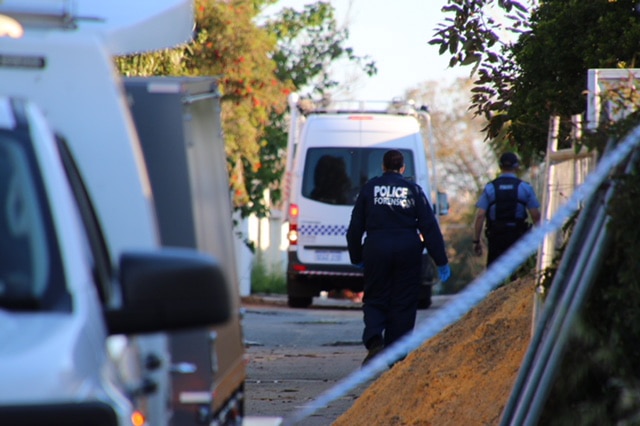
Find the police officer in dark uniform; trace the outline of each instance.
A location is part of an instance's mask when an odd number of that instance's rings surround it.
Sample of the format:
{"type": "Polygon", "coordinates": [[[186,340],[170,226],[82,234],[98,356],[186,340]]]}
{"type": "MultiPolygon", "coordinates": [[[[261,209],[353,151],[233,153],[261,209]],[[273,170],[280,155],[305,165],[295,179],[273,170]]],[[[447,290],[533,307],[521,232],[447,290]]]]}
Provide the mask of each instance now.
{"type": "Polygon", "coordinates": [[[383,174],[368,181],[361,189],[353,209],[347,233],[348,247],[351,263],[364,267],[364,284],[363,307],[364,321],[363,342],[368,351],[363,365],[388,346],[412,330],[415,324],[421,279],[421,255],[425,246],[438,267],[441,281],[445,282],[451,275],[442,234],[428,200],[420,186],[403,178],[405,160],[399,150],[389,150],[383,157],[383,174]],[[366,237],[363,245],[362,238],[366,231],[366,237]]]}
{"type": "Polygon", "coordinates": [[[482,246],[480,238],[484,223],[486,222],[485,234],[487,238],[488,246],[487,267],[513,245],[531,226],[527,221],[527,210],[531,217],[531,221],[535,224],[539,223],[540,217],[540,205],[532,186],[528,183],[519,179],[516,175],[519,165],[519,160],[516,154],[511,152],[506,152],[499,159],[501,175],[486,185],[480,198],[476,204],[477,210],[475,222],[473,243],[475,255],[482,256],[482,246]]]}

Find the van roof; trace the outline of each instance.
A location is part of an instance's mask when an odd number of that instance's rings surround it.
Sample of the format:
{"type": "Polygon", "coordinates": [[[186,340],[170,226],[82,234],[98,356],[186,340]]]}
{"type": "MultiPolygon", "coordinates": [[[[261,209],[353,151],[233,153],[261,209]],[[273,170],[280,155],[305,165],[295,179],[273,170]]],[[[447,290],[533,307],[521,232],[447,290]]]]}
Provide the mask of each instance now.
{"type": "Polygon", "coordinates": [[[289,101],[291,107],[297,107],[300,113],[307,116],[314,114],[379,114],[402,115],[411,115],[416,116],[421,111],[427,111],[425,106],[418,107],[413,100],[394,99],[390,101],[362,100],[339,100],[329,99],[315,100],[306,98],[302,99],[293,93],[289,101]]]}
{"type": "Polygon", "coordinates": [[[307,122],[306,127],[315,131],[357,131],[412,134],[420,131],[420,124],[416,117],[412,116],[377,113],[359,113],[339,114],[313,114],[307,117],[307,122]]]}
{"type": "Polygon", "coordinates": [[[398,144],[398,146],[412,146],[416,143],[413,138],[417,135],[422,140],[420,125],[416,117],[385,114],[359,114],[327,114],[309,116],[305,125],[302,140],[306,146],[368,146],[390,144],[398,144]]]}

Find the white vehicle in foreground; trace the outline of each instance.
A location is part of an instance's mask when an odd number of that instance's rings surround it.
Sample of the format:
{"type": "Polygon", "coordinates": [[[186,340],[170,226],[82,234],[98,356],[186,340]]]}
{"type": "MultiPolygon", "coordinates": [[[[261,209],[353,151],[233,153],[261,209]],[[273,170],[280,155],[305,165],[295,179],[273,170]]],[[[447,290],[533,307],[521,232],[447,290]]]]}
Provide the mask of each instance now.
{"type": "Polygon", "coordinates": [[[33,103],[0,95],[0,342],[0,425],[140,425],[143,421],[134,409],[134,402],[107,350],[107,336],[115,334],[128,335],[222,323],[230,317],[229,293],[221,269],[211,257],[190,249],[126,250],[118,259],[112,259],[84,182],[64,141],[54,136],[43,115],[33,103]]]}
{"type": "MultiPolygon", "coordinates": [[[[211,151],[224,153],[223,141],[213,133],[218,121],[205,97],[212,98],[214,93],[199,93],[187,106],[179,101],[165,103],[159,99],[177,95],[167,91],[181,84],[152,84],[153,100],[145,108],[142,101],[126,91],[122,78],[115,66],[115,57],[172,48],[191,41],[194,25],[194,5],[192,0],[2,0],[0,4],[0,28],[8,28],[9,37],[0,36],[0,94],[28,100],[36,104],[55,133],[63,139],[74,157],[95,209],[96,220],[104,231],[105,245],[112,259],[118,259],[130,249],[155,250],[164,245],[167,234],[161,215],[168,213],[157,208],[162,196],[148,171],[155,166],[144,157],[151,151],[142,149],[131,106],[171,129],[148,141],[160,147],[167,141],[174,148],[182,145],[181,158],[193,156],[198,163],[206,163],[211,151]],[[200,143],[210,142],[210,150],[202,154],[200,143]],[[12,30],[6,23],[11,20],[17,25],[12,30]]],[[[110,337],[108,346],[117,358],[119,372],[126,380],[126,389],[151,426],[181,426],[242,421],[245,372],[235,263],[231,255],[232,225],[225,157],[218,156],[204,175],[194,168],[181,165],[176,157],[161,165],[166,176],[181,178],[180,185],[171,195],[182,195],[167,204],[193,216],[192,222],[174,221],[170,232],[192,236],[191,248],[203,249],[213,239],[217,245],[205,251],[220,262],[230,297],[226,299],[232,312],[231,320],[214,328],[202,322],[200,329],[165,334],[160,327],[152,333],[110,337]],[[203,367],[174,352],[176,346],[191,348],[188,355],[197,355],[203,367]],[[222,226],[208,213],[215,209],[218,217],[227,216],[222,226]],[[204,212],[196,198],[205,199],[211,209],[204,212]],[[191,336],[185,345],[176,337],[191,336]],[[208,179],[214,172],[219,179],[212,181],[208,179]]],[[[178,306],[182,298],[175,294],[178,306]]]]}

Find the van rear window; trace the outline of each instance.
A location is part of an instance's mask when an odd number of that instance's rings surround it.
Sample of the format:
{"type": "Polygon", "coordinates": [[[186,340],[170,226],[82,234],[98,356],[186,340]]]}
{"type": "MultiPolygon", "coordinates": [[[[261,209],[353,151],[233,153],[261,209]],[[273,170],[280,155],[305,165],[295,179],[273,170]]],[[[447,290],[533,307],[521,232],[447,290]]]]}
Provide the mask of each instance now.
{"type": "MultiPolygon", "coordinates": [[[[326,148],[311,148],[307,151],[302,182],[302,195],[306,198],[312,199],[323,203],[335,205],[353,205],[361,188],[369,179],[382,174],[382,160],[385,153],[389,148],[344,148],[328,147],[326,148]]],[[[404,175],[408,180],[415,181],[415,172],[413,152],[405,149],[400,149],[404,156],[406,168],[404,175]]]]}

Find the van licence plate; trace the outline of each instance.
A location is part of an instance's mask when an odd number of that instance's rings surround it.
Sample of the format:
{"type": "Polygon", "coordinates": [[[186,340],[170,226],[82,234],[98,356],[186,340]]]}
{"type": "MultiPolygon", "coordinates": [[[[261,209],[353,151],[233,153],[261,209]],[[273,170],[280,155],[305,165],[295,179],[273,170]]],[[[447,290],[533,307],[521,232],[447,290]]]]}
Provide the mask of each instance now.
{"type": "Polygon", "coordinates": [[[327,262],[342,262],[342,251],[326,250],[315,250],[315,257],[316,261],[327,262]]]}

